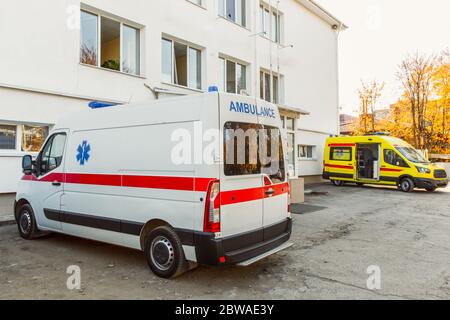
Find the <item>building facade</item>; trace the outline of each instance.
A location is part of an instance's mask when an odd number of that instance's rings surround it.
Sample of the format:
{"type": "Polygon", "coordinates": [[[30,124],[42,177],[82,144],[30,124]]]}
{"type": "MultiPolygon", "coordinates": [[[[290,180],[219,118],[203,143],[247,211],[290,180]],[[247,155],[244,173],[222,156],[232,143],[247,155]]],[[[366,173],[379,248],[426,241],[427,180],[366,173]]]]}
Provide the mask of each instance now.
{"type": "Polygon", "coordinates": [[[209,86],[217,86],[220,90],[259,97],[278,104],[288,136],[289,160],[295,176],[319,176],[322,171],[322,152],[326,137],[339,132],[338,95],[338,34],[346,26],[311,0],[132,0],[126,1],[84,0],[36,1],[18,0],[3,3],[0,13],[0,146],[0,193],[15,192],[17,182],[21,175],[21,157],[25,154],[36,154],[51,128],[60,117],[75,111],[85,109],[91,101],[123,104],[207,91],[209,86]]]}

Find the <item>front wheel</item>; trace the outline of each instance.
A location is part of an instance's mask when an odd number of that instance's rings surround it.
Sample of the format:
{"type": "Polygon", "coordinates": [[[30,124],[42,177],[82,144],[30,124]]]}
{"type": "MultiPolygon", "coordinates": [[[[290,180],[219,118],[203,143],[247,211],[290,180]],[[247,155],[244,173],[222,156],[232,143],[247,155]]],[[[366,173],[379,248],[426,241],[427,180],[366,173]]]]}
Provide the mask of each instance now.
{"type": "Polygon", "coordinates": [[[425,188],[427,192],[433,192],[438,188],[434,187],[429,187],[431,188],[425,188]]]}
{"type": "Polygon", "coordinates": [[[340,187],[344,185],[344,181],[338,180],[332,180],[332,182],[335,186],[340,187]]]}
{"type": "Polygon", "coordinates": [[[33,210],[29,204],[25,204],[20,207],[17,217],[18,230],[21,237],[27,240],[31,240],[37,238],[39,233],[36,222],[33,210]]]}
{"type": "Polygon", "coordinates": [[[408,178],[404,178],[400,181],[399,188],[400,190],[404,192],[412,192],[414,188],[414,183],[412,179],[408,178]]]}
{"type": "Polygon", "coordinates": [[[156,228],[150,232],[146,239],[144,249],[148,264],[152,271],[158,276],[164,278],[174,278],[181,275],[189,269],[189,266],[185,258],[181,242],[174,230],[167,226],[162,226],[156,228]]]}

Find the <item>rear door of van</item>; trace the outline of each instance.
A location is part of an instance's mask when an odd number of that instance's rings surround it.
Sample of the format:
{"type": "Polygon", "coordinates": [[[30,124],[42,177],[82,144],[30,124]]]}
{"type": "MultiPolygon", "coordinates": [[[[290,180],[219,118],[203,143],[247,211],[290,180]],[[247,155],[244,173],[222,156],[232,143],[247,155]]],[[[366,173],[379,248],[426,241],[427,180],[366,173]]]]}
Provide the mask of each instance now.
{"type": "Polygon", "coordinates": [[[326,169],[330,172],[330,179],[341,179],[356,180],[356,170],[357,166],[356,161],[356,143],[352,142],[333,142],[327,141],[328,160],[325,164],[326,169]]]}
{"type": "Polygon", "coordinates": [[[260,145],[260,149],[265,147],[260,153],[261,168],[263,183],[263,227],[266,228],[286,220],[288,216],[289,194],[289,186],[287,176],[286,149],[285,145],[287,141],[281,129],[281,121],[277,106],[262,100],[258,100],[258,121],[264,130],[261,136],[266,140],[260,145]]]}
{"type": "Polygon", "coordinates": [[[260,165],[257,161],[257,152],[258,134],[260,127],[257,114],[253,111],[256,107],[256,100],[248,97],[228,94],[219,94],[219,101],[220,114],[219,123],[221,142],[221,158],[223,162],[220,175],[220,202],[221,236],[225,237],[245,233],[257,229],[261,229],[263,225],[263,200],[264,196],[263,183],[260,165]]]}

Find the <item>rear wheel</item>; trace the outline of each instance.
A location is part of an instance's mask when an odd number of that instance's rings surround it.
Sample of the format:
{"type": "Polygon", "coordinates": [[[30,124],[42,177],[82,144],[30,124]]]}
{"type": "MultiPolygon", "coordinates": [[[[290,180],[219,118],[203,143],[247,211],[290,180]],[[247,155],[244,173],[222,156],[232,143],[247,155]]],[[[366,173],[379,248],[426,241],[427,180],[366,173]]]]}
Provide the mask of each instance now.
{"type": "Polygon", "coordinates": [[[18,230],[21,237],[27,240],[31,240],[38,237],[39,231],[37,227],[33,210],[29,204],[25,204],[20,207],[17,217],[18,230]]]}
{"type": "Polygon", "coordinates": [[[412,192],[414,188],[414,183],[412,179],[408,178],[404,178],[400,181],[399,188],[400,190],[404,192],[412,192]]]}
{"type": "Polygon", "coordinates": [[[361,183],[356,183],[357,186],[363,186],[365,184],[361,183]]]}
{"type": "Polygon", "coordinates": [[[431,188],[425,188],[427,192],[433,192],[438,188],[434,187],[429,187],[431,188]]]}
{"type": "Polygon", "coordinates": [[[332,182],[335,186],[339,187],[344,185],[344,181],[340,180],[332,180],[332,182]]]}
{"type": "Polygon", "coordinates": [[[189,266],[185,258],[181,242],[173,229],[167,226],[162,226],[156,228],[150,232],[146,239],[144,248],[146,257],[150,268],[157,276],[165,278],[174,278],[181,275],[189,269],[189,266]]]}

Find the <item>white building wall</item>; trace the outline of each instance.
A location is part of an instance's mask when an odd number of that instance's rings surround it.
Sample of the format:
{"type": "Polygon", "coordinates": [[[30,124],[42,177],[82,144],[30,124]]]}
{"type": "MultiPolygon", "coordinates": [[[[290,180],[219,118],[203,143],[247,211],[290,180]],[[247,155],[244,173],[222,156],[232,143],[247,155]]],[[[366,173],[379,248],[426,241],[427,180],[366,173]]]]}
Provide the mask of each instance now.
{"type": "MultiPolygon", "coordinates": [[[[296,0],[280,0],[278,9],[283,15],[283,45],[294,45],[278,51],[276,45],[259,35],[259,1],[248,0],[247,27],[242,27],[218,16],[218,0],[204,0],[204,8],[185,0],[136,0],[122,1],[84,0],[80,6],[98,13],[121,18],[141,27],[141,77],[79,64],[80,32],[76,25],[80,1],[70,0],[16,0],[3,3],[0,12],[0,107],[0,123],[54,124],[60,116],[87,107],[88,102],[94,100],[125,103],[154,99],[152,92],[144,86],[160,87],[183,93],[192,93],[196,91],[161,83],[161,39],[163,35],[179,39],[202,49],[202,90],[219,83],[219,55],[232,57],[248,64],[247,73],[248,92],[259,97],[259,72],[261,68],[274,70],[282,75],[283,103],[309,111],[312,115],[301,117],[297,128],[338,134],[337,35],[329,23],[309,11],[296,0]]],[[[16,179],[20,176],[20,162],[21,152],[0,151],[0,192],[15,192],[16,179]]],[[[325,135],[297,130],[296,144],[316,144],[318,150],[323,147],[325,135]]],[[[319,159],[310,163],[297,162],[297,175],[321,174],[321,163],[319,159]]],[[[276,1],[267,1],[275,5],[276,1]]]]}

